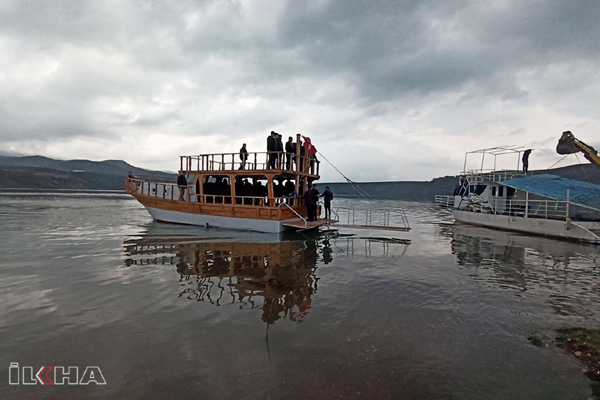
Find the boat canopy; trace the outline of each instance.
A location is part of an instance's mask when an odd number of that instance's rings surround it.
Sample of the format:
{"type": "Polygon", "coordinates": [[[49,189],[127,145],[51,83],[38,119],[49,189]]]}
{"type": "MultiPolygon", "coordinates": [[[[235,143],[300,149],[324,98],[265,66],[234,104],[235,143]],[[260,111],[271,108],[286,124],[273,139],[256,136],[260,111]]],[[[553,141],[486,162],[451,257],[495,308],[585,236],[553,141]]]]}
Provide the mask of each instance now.
{"type": "Polygon", "coordinates": [[[594,184],[587,182],[565,178],[549,174],[543,174],[539,175],[532,175],[525,177],[511,179],[501,182],[501,184],[515,189],[529,192],[538,195],[555,199],[561,201],[567,201],[567,190],[569,190],[569,196],[568,201],[574,204],[598,210],[600,210],[600,185],[594,184]]]}

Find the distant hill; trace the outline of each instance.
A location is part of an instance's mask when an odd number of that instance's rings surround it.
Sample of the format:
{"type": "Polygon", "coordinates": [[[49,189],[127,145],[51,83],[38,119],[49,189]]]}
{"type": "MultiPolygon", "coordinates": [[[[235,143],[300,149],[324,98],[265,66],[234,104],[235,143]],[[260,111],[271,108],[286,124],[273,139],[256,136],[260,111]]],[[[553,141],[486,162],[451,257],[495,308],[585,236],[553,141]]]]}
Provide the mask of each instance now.
{"type": "Polygon", "coordinates": [[[50,189],[82,189],[105,190],[124,190],[124,178],[130,170],[134,175],[151,180],[175,181],[177,175],[164,172],[148,170],[133,166],[121,160],[92,161],[88,160],[57,160],[41,156],[31,156],[17,157],[0,155],[0,188],[27,188],[50,189]]]}
{"type": "MultiPolygon", "coordinates": [[[[398,199],[412,201],[433,201],[436,195],[452,194],[458,181],[458,176],[445,176],[447,177],[436,178],[431,181],[407,181],[385,182],[357,182],[360,188],[365,191],[372,197],[378,199],[398,199]]],[[[600,184],[600,169],[591,164],[582,164],[548,170],[531,171],[535,174],[549,173],[567,178],[600,184]]],[[[361,195],[347,183],[318,183],[321,193],[327,184],[334,194],[341,197],[360,197],[361,195]]]]}
{"type": "MultiPolygon", "coordinates": [[[[399,199],[411,201],[424,201],[428,200],[433,201],[436,194],[452,194],[458,179],[455,177],[446,177],[433,179],[432,181],[406,181],[384,182],[358,182],[358,186],[372,197],[378,199],[399,199]]],[[[347,183],[318,183],[319,191],[322,192],[327,184],[335,196],[344,197],[362,197],[352,186],[347,183]]]]}
{"type": "Polygon", "coordinates": [[[123,190],[125,175],[120,175],[98,174],[83,172],[68,172],[45,168],[5,166],[0,166],[0,188],[39,189],[81,189],[104,190],[123,190]]]}
{"type": "Polygon", "coordinates": [[[40,156],[26,156],[22,157],[0,156],[0,166],[31,167],[50,169],[59,171],[70,172],[76,171],[96,174],[117,175],[123,177],[127,175],[129,171],[133,171],[133,175],[167,179],[173,179],[174,174],[157,171],[147,170],[133,166],[121,160],[92,161],[88,160],[58,160],[40,156]]]}
{"type": "MultiPolygon", "coordinates": [[[[133,166],[121,160],[109,160],[97,162],[86,160],[57,160],[40,156],[15,157],[9,156],[0,156],[0,188],[63,189],[124,190],[124,178],[130,170],[137,176],[152,180],[171,182],[175,182],[177,176],[164,172],[147,170],[133,166]]],[[[415,201],[433,201],[436,194],[452,194],[458,181],[458,176],[446,176],[427,181],[363,182],[357,184],[372,197],[378,199],[393,199],[415,201]]],[[[583,164],[548,170],[533,171],[533,173],[550,173],[564,177],[600,184],[600,169],[590,164],[583,164]]],[[[328,184],[336,197],[357,197],[361,196],[347,183],[319,183],[321,193],[328,184]]]]}

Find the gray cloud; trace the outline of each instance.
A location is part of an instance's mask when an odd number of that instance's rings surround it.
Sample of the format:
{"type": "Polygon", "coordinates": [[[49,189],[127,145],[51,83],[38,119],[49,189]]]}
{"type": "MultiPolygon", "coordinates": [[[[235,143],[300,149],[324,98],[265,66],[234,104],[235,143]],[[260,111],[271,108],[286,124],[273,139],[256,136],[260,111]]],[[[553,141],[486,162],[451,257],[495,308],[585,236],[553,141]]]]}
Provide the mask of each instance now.
{"type": "MultiPolygon", "coordinates": [[[[500,0],[489,3],[465,0],[395,1],[233,1],[55,1],[49,2],[0,0],[0,119],[0,151],[34,153],[63,158],[122,158],[158,169],[175,169],[177,152],[236,151],[241,140],[262,151],[265,132],[275,129],[287,135],[302,132],[315,137],[320,150],[351,174],[364,179],[423,179],[455,172],[462,166],[462,151],[512,140],[521,145],[540,145],[538,162],[551,162],[553,142],[563,129],[572,129],[585,137],[600,129],[600,117],[596,110],[600,70],[600,4],[596,1],[532,1],[500,0]],[[347,154],[368,158],[358,162],[347,154]],[[145,149],[139,152],[130,151],[133,145],[145,149]]],[[[335,178],[334,173],[325,172],[325,179],[335,178]]]]}

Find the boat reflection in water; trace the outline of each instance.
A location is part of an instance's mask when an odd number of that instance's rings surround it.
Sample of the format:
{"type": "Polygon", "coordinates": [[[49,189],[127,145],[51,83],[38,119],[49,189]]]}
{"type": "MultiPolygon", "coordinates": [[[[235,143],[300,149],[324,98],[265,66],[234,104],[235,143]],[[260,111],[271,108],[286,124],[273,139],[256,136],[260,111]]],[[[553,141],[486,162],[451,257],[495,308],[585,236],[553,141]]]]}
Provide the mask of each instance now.
{"type": "Polygon", "coordinates": [[[600,311],[600,305],[597,300],[597,266],[600,261],[600,249],[596,246],[574,242],[570,242],[489,229],[459,224],[452,226],[452,252],[456,257],[458,265],[467,269],[470,277],[482,283],[514,291],[516,295],[522,298],[541,296],[547,296],[547,301],[557,316],[589,316],[600,311]]]}
{"type": "Polygon", "coordinates": [[[155,223],[150,226],[149,231],[140,238],[125,241],[126,265],[130,267],[146,265],[169,265],[174,267],[179,275],[179,281],[186,286],[178,295],[183,298],[210,303],[216,306],[235,305],[240,309],[262,309],[262,321],[272,324],[281,319],[300,322],[311,309],[313,296],[317,292],[319,278],[316,273],[318,265],[332,263],[334,256],[366,256],[391,257],[404,254],[410,241],[387,241],[380,239],[346,237],[309,239],[295,234],[292,240],[269,242],[241,242],[231,237],[219,239],[177,234],[163,230],[155,223]]]}

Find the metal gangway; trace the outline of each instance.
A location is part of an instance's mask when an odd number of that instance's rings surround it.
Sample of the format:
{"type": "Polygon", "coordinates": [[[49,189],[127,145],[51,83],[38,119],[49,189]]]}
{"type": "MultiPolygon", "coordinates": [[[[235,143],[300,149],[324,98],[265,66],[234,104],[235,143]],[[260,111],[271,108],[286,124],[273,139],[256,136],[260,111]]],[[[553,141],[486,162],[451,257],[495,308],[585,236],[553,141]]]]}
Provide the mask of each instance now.
{"type": "Polygon", "coordinates": [[[408,232],[411,228],[408,219],[404,211],[400,209],[378,208],[358,208],[338,207],[331,210],[334,218],[338,221],[334,226],[356,229],[373,229],[408,232]]]}

